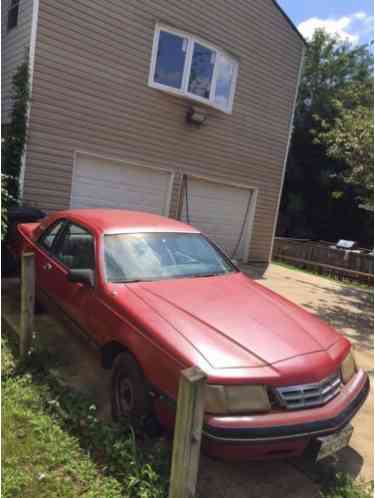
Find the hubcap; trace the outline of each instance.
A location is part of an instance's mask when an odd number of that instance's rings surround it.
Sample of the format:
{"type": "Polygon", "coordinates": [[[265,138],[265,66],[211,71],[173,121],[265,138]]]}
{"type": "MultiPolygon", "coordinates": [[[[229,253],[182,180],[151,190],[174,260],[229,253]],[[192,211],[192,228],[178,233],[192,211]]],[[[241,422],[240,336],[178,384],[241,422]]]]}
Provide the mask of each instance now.
{"type": "Polygon", "coordinates": [[[118,377],[117,394],[117,398],[119,410],[121,415],[128,416],[131,412],[133,408],[134,400],[134,396],[133,387],[131,383],[128,378],[124,377],[118,377]]]}

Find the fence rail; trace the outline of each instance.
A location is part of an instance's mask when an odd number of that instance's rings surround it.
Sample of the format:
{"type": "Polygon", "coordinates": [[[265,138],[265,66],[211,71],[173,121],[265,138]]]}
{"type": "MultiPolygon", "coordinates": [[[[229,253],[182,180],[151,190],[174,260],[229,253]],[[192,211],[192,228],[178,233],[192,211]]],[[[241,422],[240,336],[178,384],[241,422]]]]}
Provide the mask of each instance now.
{"type": "Polygon", "coordinates": [[[338,279],[349,279],[370,284],[374,282],[374,259],[372,255],[362,251],[349,251],[333,248],[326,242],[314,242],[309,240],[303,239],[275,238],[273,254],[273,259],[279,260],[294,264],[299,267],[308,268],[323,274],[335,275],[338,279]]]}

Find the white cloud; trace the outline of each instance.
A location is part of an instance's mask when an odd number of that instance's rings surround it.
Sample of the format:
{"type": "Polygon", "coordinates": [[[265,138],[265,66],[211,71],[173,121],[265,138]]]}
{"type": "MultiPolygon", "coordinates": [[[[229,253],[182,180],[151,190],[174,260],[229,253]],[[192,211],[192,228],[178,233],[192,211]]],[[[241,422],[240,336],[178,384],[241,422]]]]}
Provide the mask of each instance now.
{"type": "Polygon", "coordinates": [[[367,33],[372,29],[373,18],[362,11],[359,11],[350,15],[337,18],[332,18],[322,19],[317,17],[313,17],[302,22],[297,27],[306,39],[310,40],[317,29],[323,29],[332,35],[335,35],[339,37],[343,40],[355,45],[359,43],[362,34],[367,33]]]}
{"type": "Polygon", "coordinates": [[[355,13],[352,17],[358,20],[365,20],[369,17],[367,15],[364,11],[360,11],[356,13],[355,13]]]}

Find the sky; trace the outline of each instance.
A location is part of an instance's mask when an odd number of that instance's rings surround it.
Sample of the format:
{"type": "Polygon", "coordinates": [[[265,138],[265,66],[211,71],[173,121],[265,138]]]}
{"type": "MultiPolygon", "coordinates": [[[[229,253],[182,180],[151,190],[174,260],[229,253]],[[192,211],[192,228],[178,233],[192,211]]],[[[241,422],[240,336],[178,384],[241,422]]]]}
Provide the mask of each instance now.
{"type": "Polygon", "coordinates": [[[373,0],[278,0],[279,4],[308,41],[316,28],[323,28],[333,34],[337,34],[343,39],[354,45],[370,43],[373,39],[373,0]]]}

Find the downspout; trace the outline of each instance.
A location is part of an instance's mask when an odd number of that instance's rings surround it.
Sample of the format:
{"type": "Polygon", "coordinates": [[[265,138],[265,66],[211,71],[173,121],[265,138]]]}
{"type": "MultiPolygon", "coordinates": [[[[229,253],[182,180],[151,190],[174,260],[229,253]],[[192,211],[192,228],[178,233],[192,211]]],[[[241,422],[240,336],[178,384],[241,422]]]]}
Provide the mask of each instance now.
{"type": "Polygon", "coordinates": [[[24,180],[25,176],[27,145],[29,133],[29,125],[31,108],[32,96],[32,90],[34,67],[35,55],[35,51],[37,35],[38,24],[39,8],[39,0],[33,0],[32,18],[31,25],[30,43],[29,50],[29,78],[30,100],[28,106],[26,118],[26,128],[27,132],[26,137],[26,143],[22,157],[21,164],[20,176],[19,181],[19,196],[23,201],[24,187],[24,180]]]}
{"type": "Polygon", "coordinates": [[[306,49],[305,45],[303,45],[300,62],[297,81],[296,89],[293,104],[289,126],[289,130],[287,143],[285,156],[284,158],[280,188],[277,205],[277,210],[276,208],[272,233],[272,237],[270,251],[268,259],[268,262],[271,262],[272,258],[273,250],[278,219],[280,206],[284,183],[289,152],[293,130],[294,120],[297,100],[298,96],[299,88],[302,76],[303,70],[304,58],[306,49]]]}

